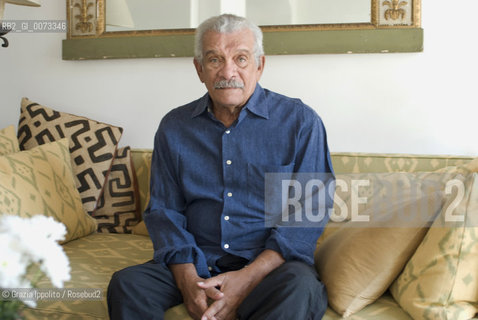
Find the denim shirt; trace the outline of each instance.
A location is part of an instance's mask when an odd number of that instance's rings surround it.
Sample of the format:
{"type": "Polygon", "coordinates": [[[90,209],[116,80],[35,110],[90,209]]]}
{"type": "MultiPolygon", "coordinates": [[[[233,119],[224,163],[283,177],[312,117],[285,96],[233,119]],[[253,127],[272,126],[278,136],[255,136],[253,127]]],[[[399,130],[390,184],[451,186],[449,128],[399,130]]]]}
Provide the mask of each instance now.
{"type": "Polygon", "coordinates": [[[194,263],[199,276],[206,278],[219,271],[215,264],[216,260],[228,253],[245,258],[251,261],[267,248],[281,254],[286,261],[299,260],[312,265],[316,241],[322,232],[326,221],[315,227],[266,227],[264,221],[264,177],[266,172],[333,172],[323,124],[319,116],[310,108],[297,99],[292,99],[265,89],[258,85],[233,126],[227,128],[209,112],[210,99],[208,94],[193,102],[170,111],[162,120],[155,136],[151,173],[151,197],[149,205],[145,212],[145,221],[154,246],[154,261],[165,264],[194,263]]]}

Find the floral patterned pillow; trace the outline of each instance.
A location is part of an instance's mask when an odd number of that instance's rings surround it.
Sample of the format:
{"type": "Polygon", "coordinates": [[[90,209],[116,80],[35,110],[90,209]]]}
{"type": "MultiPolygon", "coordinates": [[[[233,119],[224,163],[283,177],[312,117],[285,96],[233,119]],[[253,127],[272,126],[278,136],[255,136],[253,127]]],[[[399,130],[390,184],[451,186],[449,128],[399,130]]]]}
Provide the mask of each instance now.
{"type": "Polygon", "coordinates": [[[451,319],[456,320],[473,318],[478,312],[478,215],[478,173],[468,174],[463,185],[456,184],[456,188],[451,188],[448,201],[444,206],[439,216],[429,230],[425,238],[416,251],[390,289],[393,296],[402,308],[406,311],[415,319],[451,319]]]}

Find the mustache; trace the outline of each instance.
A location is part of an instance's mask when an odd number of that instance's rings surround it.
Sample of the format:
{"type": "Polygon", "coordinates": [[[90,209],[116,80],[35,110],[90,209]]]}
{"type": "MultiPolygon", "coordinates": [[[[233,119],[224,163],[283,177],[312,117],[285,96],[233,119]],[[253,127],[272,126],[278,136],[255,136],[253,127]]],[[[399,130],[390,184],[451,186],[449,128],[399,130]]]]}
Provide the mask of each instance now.
{"type": "Polygon", "coordinates": [[[235,88],[243,88],[245,84],[240,81],[235,79],[230,79],[232,80],[221,80],[214,83],[214,88],[216,89],[235,88]]]}

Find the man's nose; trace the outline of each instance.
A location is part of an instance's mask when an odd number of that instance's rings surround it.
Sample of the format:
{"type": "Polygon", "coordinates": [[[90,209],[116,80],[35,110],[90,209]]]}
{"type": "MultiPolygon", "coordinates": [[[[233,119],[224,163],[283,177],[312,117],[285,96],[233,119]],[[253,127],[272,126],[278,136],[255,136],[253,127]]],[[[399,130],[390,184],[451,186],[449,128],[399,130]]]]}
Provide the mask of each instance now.
{"type": "Polygon", "coordinates": [[[223,65],[220,71],[220,76],[224,78],[224,79],[228,79],[228,80],[237,75],[237,66],[234,62],[234,61],[229,59],[225,61],[224,61],[223,65]]]}

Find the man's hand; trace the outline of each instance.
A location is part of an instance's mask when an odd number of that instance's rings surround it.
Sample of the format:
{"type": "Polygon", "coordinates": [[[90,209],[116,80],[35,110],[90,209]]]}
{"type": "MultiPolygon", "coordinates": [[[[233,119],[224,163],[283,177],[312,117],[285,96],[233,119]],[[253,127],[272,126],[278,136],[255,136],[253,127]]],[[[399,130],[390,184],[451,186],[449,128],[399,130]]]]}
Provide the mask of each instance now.
{"type": "Polygon", "coordinates": [[[245,298],[252,290],[256,286],[252,284],[252,280],[246,268],[241,270],[224,273],[219,275],[197,283],[198,287],[207,291],[210,298],[215,300],[203,314],[201,320],[232,320],[236,319],[236,313],[237,309],[245,298]]]}
{"type": "Polygon", "coordinates": [[[208,296],[212,299],[220,299],[223,295],[215,289],[204,290],[196,284],[206,280],[200,277],[199,277],[193,264],[178,264],[174,265],[168,265],[173,274],[177,285],[182,294],[185,306],[190,316],[194,319],[200,319],[208,307],[207,300],[208,296]]]}
{"type": "Polygon", "coordinates": [[[219,275],[197,283],[198,287],[205,290],[209,298],[215,300],[203,314],[200,320],[234,320],[237,316],[237,310],[242,302],[263,279],[268,274],[282,264],[284,260],[280,254],[271,250],[265,250],[249,265],[240,270],[224,273],[219,275]]]}

